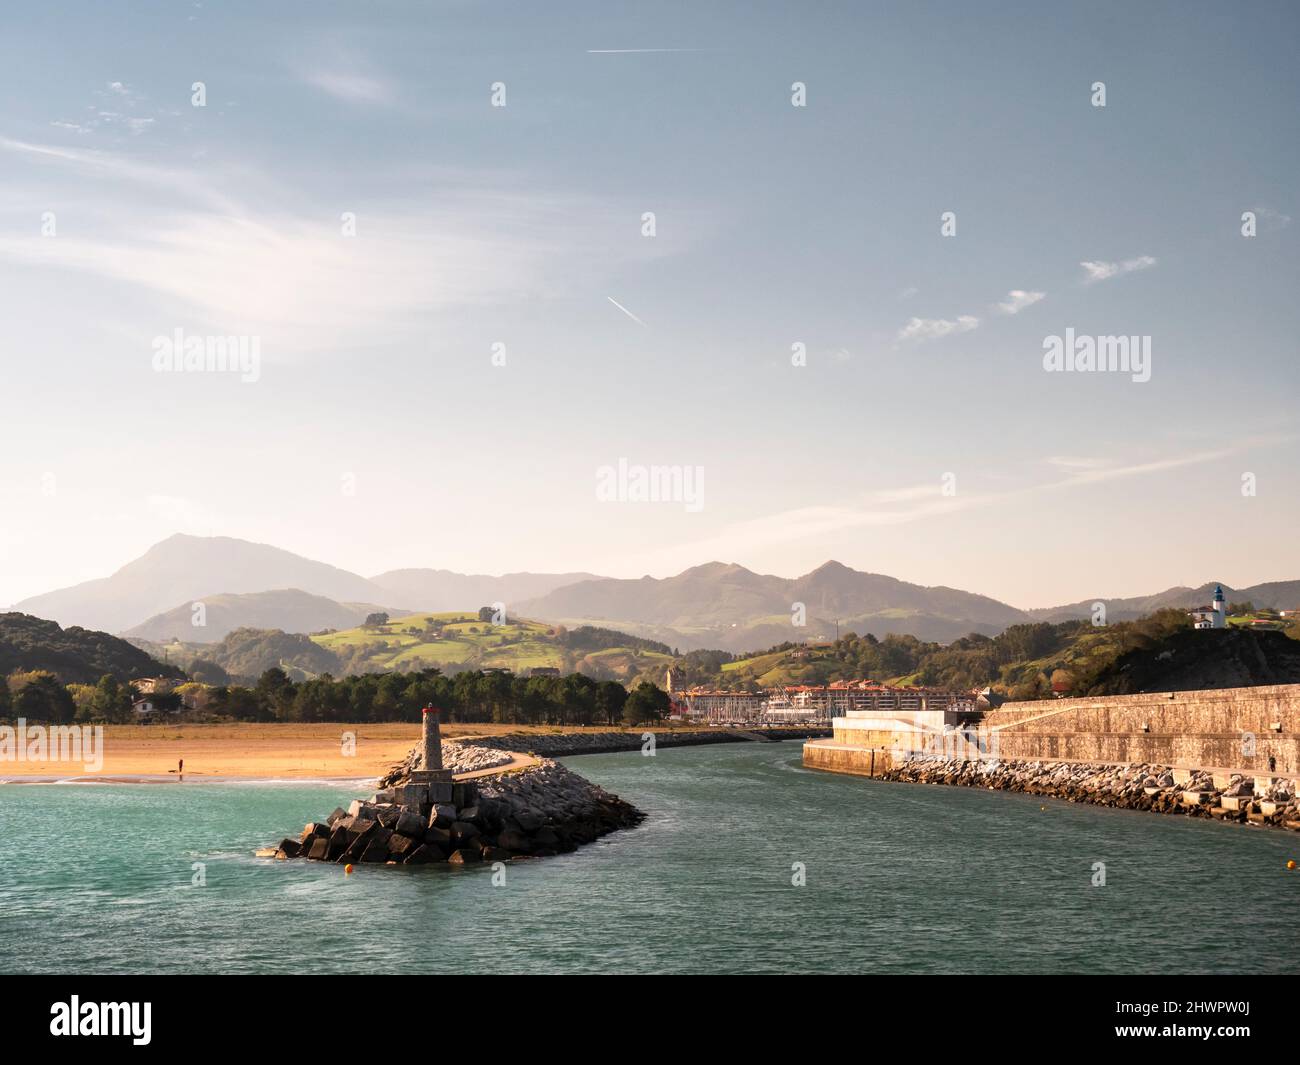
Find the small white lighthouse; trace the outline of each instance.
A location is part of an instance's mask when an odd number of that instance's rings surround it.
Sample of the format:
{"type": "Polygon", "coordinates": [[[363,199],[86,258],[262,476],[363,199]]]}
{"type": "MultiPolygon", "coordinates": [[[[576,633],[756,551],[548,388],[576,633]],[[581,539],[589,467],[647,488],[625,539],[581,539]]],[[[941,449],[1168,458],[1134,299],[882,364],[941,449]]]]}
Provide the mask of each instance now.
{"type": "Polygon", "coordinates": [[[1223,591],[1221,585],[1216,585],[1215,594],[1213,600],[1213,608],[1214,612],[1212,626],[1215,629],[1221,629],[1226,628],[1226,608],[1223,591]]]}

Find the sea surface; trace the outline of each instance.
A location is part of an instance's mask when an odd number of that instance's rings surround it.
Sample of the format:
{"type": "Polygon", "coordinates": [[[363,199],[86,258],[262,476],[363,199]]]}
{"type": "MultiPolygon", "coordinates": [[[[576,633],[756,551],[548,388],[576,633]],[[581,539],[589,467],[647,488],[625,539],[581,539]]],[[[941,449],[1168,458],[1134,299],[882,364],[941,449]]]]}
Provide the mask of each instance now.
{"type": "Polygon", "coordinates": [[[998,792],[881,782],[802,769],[799,743],[721,745],[570,758],[566,764],[647,811],[646,823],[564,856],[491,867],[359,867],[348,877],[338,865],[257,859],[253,853],[361,794],[354,785],[287,783],[0,786],[0,972],[119,973],[631,972],[820,973],[876,972],[1293,973],[1300,971],[1300,874],[1284,867],[1300,854],[1300,834],[1086,806],[998,792]]]}

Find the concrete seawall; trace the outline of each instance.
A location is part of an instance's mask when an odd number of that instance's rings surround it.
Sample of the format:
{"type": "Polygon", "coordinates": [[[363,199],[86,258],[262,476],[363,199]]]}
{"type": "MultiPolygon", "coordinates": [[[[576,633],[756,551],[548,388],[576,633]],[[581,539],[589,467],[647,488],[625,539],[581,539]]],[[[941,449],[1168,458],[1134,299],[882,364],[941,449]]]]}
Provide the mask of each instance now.
{"type": "Polygon", "coordinates": [[[1271,772],[1284,775],[1300,774],[1300,684],[1059,700],[1049,703],[1008,703],[985,716],[980,728],[996,733],[1000,757],[1023,760],[1052,759],[1081,762],[1153,763],[1182,768],[1229,769],[1249,773],[1271,772]]]}
{"type": "Polygon", "coordinates": [[[834,719],[832,737],[805,742],[802,761],[809,768],[885,779],[999,788],[1162,812],[1185,812],[1296,827],[1295,795],[1300,769],[1300,684],[1261,687],[1008,703],[975,721],[939,711],[903,713],[888,717],[863,712],[834,719]]]}
{"type": "Polygon", "coordinates": [[[1010,703],[988,713],[967,732],[953,731],[954,723],[933,714],[835,718],[832,739],[805,744],[805,765],[845,772],[870,773],[874,751],[877,771],[890,767],[879,760],[896,761],[901,753],[945,753],[951,757],[991,757],[1027,761],[1045,760],[1113,764],[1157,764],[1183,769],[1229,770],[1251,775],[1300,776],[1300,684],[1010,703]]]}

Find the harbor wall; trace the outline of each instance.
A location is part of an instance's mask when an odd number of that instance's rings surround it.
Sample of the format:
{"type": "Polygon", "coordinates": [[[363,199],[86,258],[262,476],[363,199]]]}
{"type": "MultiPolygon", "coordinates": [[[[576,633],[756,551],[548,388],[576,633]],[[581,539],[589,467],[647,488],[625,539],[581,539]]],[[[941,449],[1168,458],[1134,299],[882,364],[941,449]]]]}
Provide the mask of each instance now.
{"type": "Polygon", "coordinates": [[[1186,769],[1211,769],[1285,776],[1300,775],[1300,684],[1008,703],[986,714],[973,735],[946,733],[901,713],[890,720],[835,718],[832,739],[805,743],[804,764],[834,771],[868,774],[881,771],[881,757],[897,761],[901,753],[946,753],[948,757],[1117,764],[1153,764],[1186,769]]]}

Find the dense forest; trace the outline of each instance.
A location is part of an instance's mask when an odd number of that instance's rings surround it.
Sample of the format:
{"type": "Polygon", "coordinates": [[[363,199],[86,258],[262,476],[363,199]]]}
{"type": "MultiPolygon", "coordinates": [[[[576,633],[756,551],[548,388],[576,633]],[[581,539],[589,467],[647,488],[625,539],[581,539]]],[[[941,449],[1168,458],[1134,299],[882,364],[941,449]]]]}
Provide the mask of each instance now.
{"type": "MultiPolygon", "coordinates": [[[[183,699],[193,707],[187,712],[196,719],[223,718],[259,722],[419,722],[424,705],[439,706],[446,721],[565,725],[610,725],[650,723],[667,715],[670,706],[666,693],[644,682],[630,691],[617,681],[598,681],[580,674],[524,678],[500,671],[464,671],[450,678],[433,669],[410,673],[366,674],[337,679],[327,676],[295,683],[280,667],[272,667],[251,686],[189,682],[164,695],[150,696],[159,705],[177,709],[183,699]]],[[[62,723],[131,721],[132,689],[107,676],[97,685],[62,685],[50,674],[31,671],[0,679],[0,720],[15,718],[62,723]]]]}
{"type": "Polygon", "coordinates": [[[95,683],[106,674],[122,682],[141,676],[183,677],[181,670],[156,662],[149,654],[128,642],[105,633],[73,626],[63,629],[57,623],[21,613],[0,613],[0,677],[19,671],[40,671],[50,673],[63,683],[95,683]]]}
{"type": "MultiPolygon", "coordinates": [[[[339,660],[332,652],[314,642],[307,635],[286,633],[279,630],[240,628],[230,632],[220,641],[204,649],[200,657],[205,661],[217,664],[231,678],[253,679],[261,676],[266,670],[277,666],[301,678],[339,671],[339,660]]],[[[188,670],[194,675],[194,662],[188,670]]]]}

